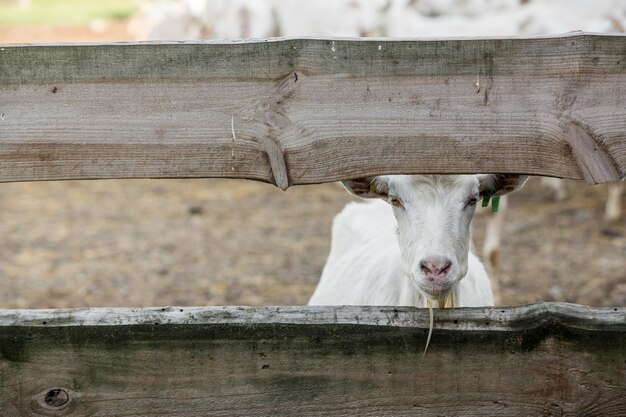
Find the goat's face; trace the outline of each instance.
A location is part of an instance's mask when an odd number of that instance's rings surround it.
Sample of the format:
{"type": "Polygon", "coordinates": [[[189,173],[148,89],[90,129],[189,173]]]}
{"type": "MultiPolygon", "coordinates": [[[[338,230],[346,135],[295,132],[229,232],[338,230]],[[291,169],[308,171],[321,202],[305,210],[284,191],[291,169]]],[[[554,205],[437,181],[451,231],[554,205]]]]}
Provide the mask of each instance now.
{"type": "Polygon", "coordinates": [[[384,199],[391,205],[397,222],[397,233],[405,273],[413,282],[421,293],[431,299],[440,299],[446,296],[467,273],[470,244],[470,224],[478,201],[486,194],[500,196],[521,187],[528,177],[513,175],[468,175],[446,176],[398,175],[363,178],[359,180],[344,181],[344,185],[350,192],[361,197],[375,197],[384,199]]]}
{"type": "Polygon", "coordinates": [[[470,239],[470,224],[479,195],[479,185],[476,176],[397,176],[387,177],[388,197],[398,224],[397,233],[402,255],[404,270],[421,291],[436,299],[445,296],[460,279],[467,274],[470,239]]]}

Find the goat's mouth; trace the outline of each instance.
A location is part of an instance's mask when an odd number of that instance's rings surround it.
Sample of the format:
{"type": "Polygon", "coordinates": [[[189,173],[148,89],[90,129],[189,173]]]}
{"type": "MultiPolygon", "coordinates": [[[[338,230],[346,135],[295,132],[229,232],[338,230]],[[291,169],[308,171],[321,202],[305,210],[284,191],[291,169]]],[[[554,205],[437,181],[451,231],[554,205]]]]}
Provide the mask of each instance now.
{"type": "Polygon", "coordinates": [[[429,299],[434,300],[440,300],[444,298],[449,295],[453,287],[452,285],[445,285],[429,283],[427,284],[418,283],[417,286],[422,293],[429,299]]]}

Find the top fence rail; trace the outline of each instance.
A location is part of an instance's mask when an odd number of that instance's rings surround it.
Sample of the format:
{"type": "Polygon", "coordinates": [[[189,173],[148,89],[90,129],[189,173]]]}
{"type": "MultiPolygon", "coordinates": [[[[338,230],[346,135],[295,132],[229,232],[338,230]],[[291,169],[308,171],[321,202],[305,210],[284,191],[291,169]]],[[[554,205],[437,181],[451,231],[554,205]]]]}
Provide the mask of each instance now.
{"type": "Polygon", "coordinates": [[[266,181],[284,189],[291,185],[319,183],[370,175],[402,173],[524,173],[586,180],[590,184],[621,180],[626,177],[626,36],[574,33],[551,37],[523,38],[402,40],[376,39],[277,39],[246,41],[37,45],[0,45],[0,182],[68,179],[229,177],[266,181]]]}

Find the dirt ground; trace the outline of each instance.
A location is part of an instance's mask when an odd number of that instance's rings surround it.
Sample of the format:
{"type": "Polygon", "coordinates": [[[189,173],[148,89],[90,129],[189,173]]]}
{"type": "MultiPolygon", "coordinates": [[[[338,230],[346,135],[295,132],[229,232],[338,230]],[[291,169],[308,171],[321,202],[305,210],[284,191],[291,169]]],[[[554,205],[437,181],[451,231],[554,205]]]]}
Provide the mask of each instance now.
{"type": "MultiPolygon", "coordinates": [[[[47,308],[99,306],[214,305],[277,305],[305,303],[315,287],[329,250],[331,219],[351,198],[335,184],[297,187],[284,192],[268,185],[248,181],[210,180],[114,180],[0,184],[0,274],[3,284],[0,293],[0,308],[47,308]]],[[[501,275],[504,305],[546,300],[567,301],[596,306],[626,306],[626,218],[611,226],[602,223],[606,186],[587,187],[584,183],[569,181],[565,184],[571,196],[564,202],[551,201],[535,179],[526,188],[512,196],[501,256],[501,275]]],[[[0,42],[27,42],[120,40],[126,37],[120,22],[96,33],[87,27],[0,29],[0,42]]],[[[480,248],[484,232],[484,218],[476,217],[473,237],[480,248]]]]}

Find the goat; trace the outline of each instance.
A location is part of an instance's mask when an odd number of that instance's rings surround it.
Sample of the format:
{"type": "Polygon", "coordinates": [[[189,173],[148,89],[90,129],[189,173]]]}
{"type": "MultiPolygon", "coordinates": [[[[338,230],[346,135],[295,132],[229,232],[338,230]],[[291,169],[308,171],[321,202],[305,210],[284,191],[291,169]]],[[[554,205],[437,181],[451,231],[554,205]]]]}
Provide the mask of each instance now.
{"type": "Polygon", "coordinates": [[[470,250],[470,224],[477,202],[488,195],[501,196],[520,188],[527,180],[527,176],[494,174],[490,175],[429,176],[415,175],[401,175],[370,177],[342,182],[345,188],[358,197],[379,199],[368,203],[350,203],[333,219],[331,251],[317,287],[309,302],[310,305],[385,305],[422,307],[429,301],[437,302],[440,308],[448,305],[457,307],[493,305],[493,297],[488,276],[481,262],[470,250]]]}
{"type": "Polygon", "coordinates": [[[608,189],[607,202],[606,202],[604,218],[606,222],[617,222],[621,218],[622,214],[622,210],[621,206],[622,196],[624,189],[624,183],[620,183],[616,182],[608,185],[608,189]]]}

